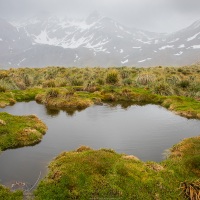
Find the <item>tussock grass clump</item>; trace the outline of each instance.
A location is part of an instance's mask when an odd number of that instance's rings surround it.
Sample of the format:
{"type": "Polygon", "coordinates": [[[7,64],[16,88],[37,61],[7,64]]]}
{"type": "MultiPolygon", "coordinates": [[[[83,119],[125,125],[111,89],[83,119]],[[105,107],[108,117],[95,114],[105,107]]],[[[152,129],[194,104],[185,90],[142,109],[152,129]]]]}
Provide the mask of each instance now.
{"type": "Polygon", "coordinates": [[[179,86],[183,88],[185,88],[189,87],[190,83],[188,80],[182,80],[181,82],[180,80],[179,86]]]}
{"type": "Polygon", "coordinates": [[[47,81],[43,82],[42,87],[45,88],[49,88],[57,86],[56,85],[54,80],[45,80],[47,81]]]}
{"type": "Polygon", "coordinates": [[[173,94],[175,93],[172,87],[170,87],[170,85],[166,83],[155,83],[152,87],[152,91],[153,93],[165,96],[175,95],[173,94]]]}
{"type": "Polygon", "coordinates": [[[47,129],[46,125],[35,116],[34,115],[26,116],[15,116],[2,112],[4,113],[0,113],[0,122],[1,120],[0,127],[0,149],[3,150],[10,148],[14,148],[23,146],[32,145],[41,141],[42,137],[45,133],[47,129]]]}
{"type": "Polygon", "coordinates": [[[0,86],[0,92],[5,92],[6,91],[6,87],[1,85],[0,86]]]}
{"type": "Polygon", "coordinates": [[[47,100],[49,98],[57,98],[59,94],[59,90],[57,89],[49,89],[48,91],[47,89],[46,96],[47,100]]]}
{"type": "Polygon", "coordinates": [[[114,85],[118,83],[119,81],[119,72],[115,69],[111,69],[113,70],[109,70],[106,76],[106,82],[109,84],[114,84],[114,85]]]}
{"type": "Polygon", "coordinates": [[[92,150],[89,146],[80,146],[77,150],[76,148],[76,152],[80,152],[92,150]]]}
{"type": "Polygon", "coordinates": [[[150,73],[141,73],[141,75],[140,73],[136,79],[137,84],[143,85],[147,85],[155,81],[155,75],[150,73]]]}
{"type": "Polygon", "coordinates": [[[184,194],[186,198],[186,199],[195,200],[199,200],[200,198],[200,182],[198,179],[197,181],[191,182],[187,183],[189,182],[182,182],[181,185],[181,189],[182,189],[184,194]]]}
{"type": "Polygon", "coordinates": [[[71,86],[83,86],[84,82],[84,80],[80,78],[73,77],[71,81],[71,86]]]}

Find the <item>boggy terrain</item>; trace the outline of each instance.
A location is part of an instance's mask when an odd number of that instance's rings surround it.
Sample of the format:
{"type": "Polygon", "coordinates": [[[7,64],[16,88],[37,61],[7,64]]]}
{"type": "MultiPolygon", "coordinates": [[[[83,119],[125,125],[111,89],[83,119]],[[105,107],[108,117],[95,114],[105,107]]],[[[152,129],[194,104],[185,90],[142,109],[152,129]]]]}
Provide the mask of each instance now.
{"type": "Polygon", "coordinates": [[[74,151],[68,152],[63,152],[52,161],[49,166],[49,173],[39,185],[35,193],[35,198],[40,200],[47,199],[114,199],[182,199],[186,198],[195,199],[199,199],[199,190],[200,182],[198,181],[200,170],[199,166],[200,138],[198,137],[184,140],[180,143],[172,147],[171,152],[172,152],[168,159],[159,164],[154,162],[148,162],[144,163],[134,156],[117,154],[113,150],[107,149],[94,150],[83,146],[74,151]]]}
{"type": "MultiPolygon", "coordinates": [[[[76,109],[81,110],[93,104],[101,104],[104,102],[113,102],[146,103],[159,104],[180,115],[191,118],[200,118],[200,66],[191,66],[176,68],[171,67],[139,68],[129,68],[125,67],[119,68],[68,68],[52,67],[37,69],[26,68],[5,70],[0,70],[0,107],[11,105],[19,101],[27,101],[34,100],[47,106],[59,109],[76,109]]],[[[172,147],[170,157],[160,164],[152,162],[144,163],[132,156],[121,155],[116,153],[112,150],[93,150],[87,147],[82,147],[75,151],[63,153],[56,158],[50,165],[49,172],[47,176],[39,185],[35,192],[35,199],[96,199],[101,198],[138,199],[182,199],[187,198],[194,199],[198,199],[200,185],[198,181],[200,174],[199,168],[200,164],[200,137],[188,139],[172,147]]],[[[0,150],[34,144],[40,141],[46,130],[46,126],[35,116],[12,116],[6,113],[0,113],[0,150]]],[[[11,193],[6,188],[0,187],[0,196],[10,199],[22,198],[22,192],[11,193]]]]}

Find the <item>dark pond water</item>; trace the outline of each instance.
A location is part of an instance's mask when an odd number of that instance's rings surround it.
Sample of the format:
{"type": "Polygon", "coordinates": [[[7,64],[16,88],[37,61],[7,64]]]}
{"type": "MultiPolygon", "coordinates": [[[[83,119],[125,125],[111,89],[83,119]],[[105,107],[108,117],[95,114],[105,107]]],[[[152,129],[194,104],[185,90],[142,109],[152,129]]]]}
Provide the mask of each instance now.
{"type": "Polygon", "coordinates": [[[161,107],[155,105],[135,106],[131,106],[125,109],[119,105],[114,107],[107,105],[90,107],[82,111],[71,112],[51,110],[47,109],[42,105],[32,102],[26,103],[18,103],[13,106],[0,109],[0,112],[5,111],[12,114],[18,115],[35,114],[48,125],[48,130],[41,143],[31,147],[26,147],[17,149],[7,150],[0,154],[0,183],[10,186],[13,182],[18,181],[27,182],[30,186],[35,183],[41,173],[43,177],[46,172],[48,163],[56,156],[62,152],[76,149],[81,145],[87,145],[95,149],[104,148],[111,148],[120,153],[132,154],[144,161],[150,160],[157,161],[162,161],[164,151],[184,138],[200,135],[200,121],[184,118],[174,114],[161,107]]]}

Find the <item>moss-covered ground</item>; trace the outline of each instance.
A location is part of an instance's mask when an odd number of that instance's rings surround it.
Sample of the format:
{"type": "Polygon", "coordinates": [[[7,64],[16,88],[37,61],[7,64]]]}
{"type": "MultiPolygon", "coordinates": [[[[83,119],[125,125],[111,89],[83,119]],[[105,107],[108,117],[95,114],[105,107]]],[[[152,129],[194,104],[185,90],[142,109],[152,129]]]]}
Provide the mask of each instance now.
{"type": "MultiPolygon", "coordinates": [[[[184,190],[183,185],[193,183],[200,178],[200,138],[198,137],[184,140],[180,143],[171,148],[172,153],[169,158],[161,163],[149,162],[143,162],[133,156],[129,156],[115,153],[113,150],[106,149],[94,150],[83,146],[74,151],[67,152],[63,152],[52,161],[49,166],[49,172],[45,179],[40,183],[35,193],[35,199],[39,200],[68,199],[136,199],[140,200],[143,199],[148,200],[159,199],[163,200],[174,199],[183,199],[188,198],[184,190]]],[[[199,189],[196,192],[189,189],[191,199],[195,199],[195,195],[198,195],[199,189]]]]}
{"type": "Polygon", "coordinates": [[[23,199],[23,195],[22,191],[18,191],[12,192],[7,188],[4,187],[0,185],[0,199],[3,200],[21,200],[23,199]]]}
{"type": "Polygon", "coordinates": [[[21,146],[33,145],[41,141],[42,137],[45,133],[47,129],[46,125],[34,115],[24,116],[14,116],[4,112],[0,112],[0,150],[4,150],[10,148],[23,147],[21,146]]]}

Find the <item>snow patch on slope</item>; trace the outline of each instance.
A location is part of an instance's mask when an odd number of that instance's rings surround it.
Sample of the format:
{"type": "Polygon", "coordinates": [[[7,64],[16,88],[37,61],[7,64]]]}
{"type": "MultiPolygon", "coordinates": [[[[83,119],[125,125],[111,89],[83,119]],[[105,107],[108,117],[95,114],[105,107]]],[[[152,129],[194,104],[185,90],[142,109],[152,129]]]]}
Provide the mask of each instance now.
{"type": "Polygon", "coordinates": [[[159,40],[155,40],[154,43],[154,44],[158,44],[159,40]]]}
{"type": "Polygon", "coordinates": [[[153,59],[151,58],[146,58],[146,59],[138,61],[138,63],[140,63],[153,59]]]}
{"type": "Polygon", "coordinates": [[[16,65],[21,66],[19,65],[27,59],[25,58],[24,58],[16,65]]]}
{"type": "Polygon", "coordinates": [[[134,47],[134,46],[131,48],[136,49],[140,49],[142,47],[134,47]]]}
{"type": "Polygon", "coordinates": [[[180,52],[173,55],[178,56],[179,56],[183,54],[183,52],[181,50],[180,52]]]}
{"type": "Polygon", "coordinates": [[[104,45],[108,43],[110,41],[106,41],[105,39],[105,41],[101,41],[96,44],[88,43],[86,43],[84,47],[91,49],[92,49],[97,52],[102,51],[103,51],[103,52],[107,50],[108,49],[104,48],[104,45]]]}
{"type": "Polygon", "coordinates": [[[37,36],[35,36],[35,42],[40,44],[44,44],[57,46],[59,43],[58,39],[56,38],[49,38],[47,33],[46,30],[45,30],[41,31],[41,33],[37,36]]]}
{"type": "Polygon", "coordinates": [[[151,44],[151,41],[144,41],[140,39],[135,39],[138,41],[144,44],[151,44]]]}
{"type": "Polygon", "coordinates": [[[164,50],[168,48],[173,48],[175,46],[173,45],[168,45],[164,46],[158,49],[160,50],[164,50]]]}
{"type": "Polygon", "coordinates": [[[124,57],[124,59],[130,56],[131,55],[128,55],[124,57]]]}
{"type": "Polygon", "coordinates": [[[130,60],[127,59],[123,61],[121,61],[121,64],[129,63],[127,62],[130,60]]]}
{"type": "Polygon", "coordinates": [[[41,44],[45,44],[54,46],[58,46],[64,48],[64,49],[68,48],[73,49],[77,48],[81,46],[91,49],[92,49],[95,51],[104,51],[107,49],[103,48],[103,46],[110,41],[107,40],[103,40],[95,43],[93,39],[94,38],[94,34],[88,35],[90,36],[84,37],[84,36],[76,38],[75,35],[71,38],[68,39],[68,36],[65,36],[65,38],[58,39],[56,38],[50,38],[46,30],[44,30],[37,36],[35,36],[35,42],[41,44]]]}
{"type": "Polygon", "coordinates": [[[186,40],[189,41],[190,41],[196,38],[200,33],[200,32],[191,37],[186,40]]]}
{"type": "Polygon", "coordinates": [[[178,49],[179,48],[184,48],[185,46],[186,45],[183,44],[179,45],[178,49]]]}
{"type": "Polygon", "coordinates": [[[200,49],[200,45],[194,45],[188,48],[196,49],[200,49]]]}
{"type": "Polygon", "coordinates": [[[173,40],[167,43],[173,43],[179,40],[181,38],[177,38],[173,40]]]}

